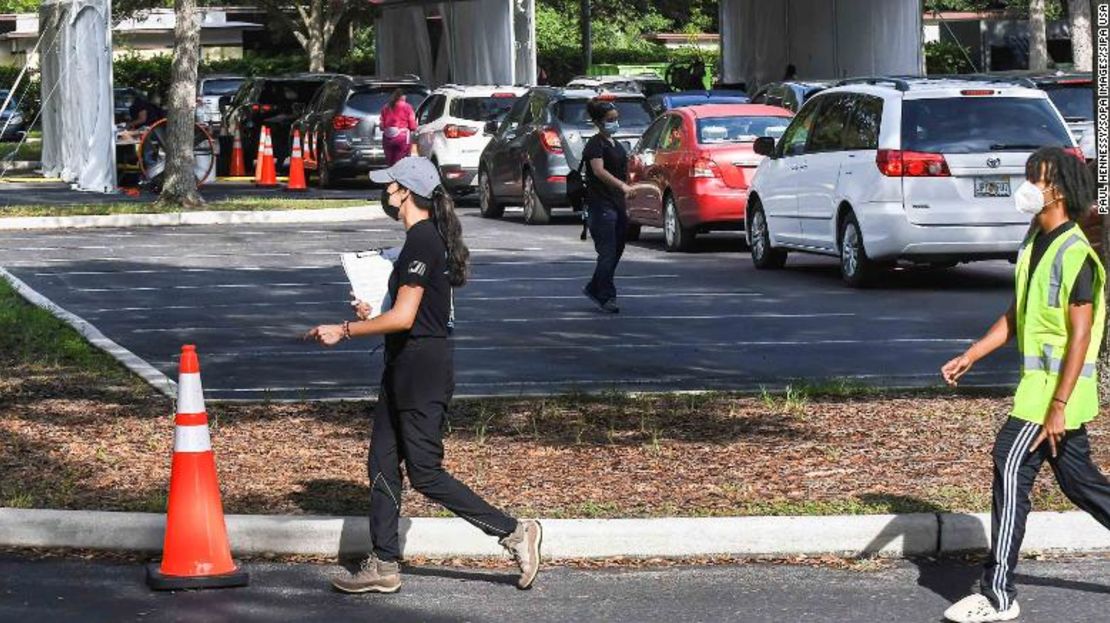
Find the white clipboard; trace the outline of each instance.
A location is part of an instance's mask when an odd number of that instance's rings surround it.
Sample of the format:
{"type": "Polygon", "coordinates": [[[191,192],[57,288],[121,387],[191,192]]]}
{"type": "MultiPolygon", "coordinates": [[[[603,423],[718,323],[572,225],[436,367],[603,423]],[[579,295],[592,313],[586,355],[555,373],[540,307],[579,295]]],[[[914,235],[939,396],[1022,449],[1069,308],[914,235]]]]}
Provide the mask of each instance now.
{"type": "Polygon", "coordinates": [[[355,298],[372,306],[371,314],[377,316],[392,308],[392,301],[388,291],[389,280],[393,270],[393,263],[399,255],[401,249],[394,247],[392,248],[343,253],[339,256],[355,298]]]}

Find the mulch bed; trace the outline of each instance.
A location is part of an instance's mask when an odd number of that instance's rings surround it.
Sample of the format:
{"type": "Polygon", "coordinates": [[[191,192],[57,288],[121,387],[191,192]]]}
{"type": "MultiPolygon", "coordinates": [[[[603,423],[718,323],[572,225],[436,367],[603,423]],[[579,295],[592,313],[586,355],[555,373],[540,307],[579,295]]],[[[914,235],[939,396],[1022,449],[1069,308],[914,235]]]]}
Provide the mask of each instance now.
{"type": "MultiPolygon", "coordinates": [[[[493,502],[519,516],[580,517],[700,516],[948,511],[986,511],[989,507],[990,447],[1010,402],[1005,396],[961,392],[791,399],[724,395],[631,397],[619,394],[512,400],[457,401],[453,408],[446,449],[448,470],[493,502]]],[[[100,388],[94,392],[72,376],[14,374],[0,381],[0,506],[164,512],[173,438],[172,404],[131,386],[100,388]]],[[[227,513],[363,514],[368,508],[367,451],[371,403],[287,404],[209,404],[209,416],[227,513]]],[[[1047,466],[1034,497],[1039,510],[1071,508],[1055,488],[1047,466]]],[[[445,516],[444,510],[410,490],[404,500],[404,513],[413,516],[445,516]]],[[[1091,429],[1096,461],[1110,468],[1110,441],[1098,421],[1091,429]]]]}

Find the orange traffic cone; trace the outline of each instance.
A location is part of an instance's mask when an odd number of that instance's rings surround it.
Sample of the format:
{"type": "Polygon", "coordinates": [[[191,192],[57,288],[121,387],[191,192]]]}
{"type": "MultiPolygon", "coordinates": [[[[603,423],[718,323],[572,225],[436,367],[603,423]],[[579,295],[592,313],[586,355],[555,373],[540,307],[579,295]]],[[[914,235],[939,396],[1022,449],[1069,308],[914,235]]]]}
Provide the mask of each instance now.
{"type": "Polygon", "coordinates": [[[246,586],[250,578],[232,560],[218,485],[214,455],[212,451],[195,345],[184,345],[181,353],[174,446],[162,564],[152,564],[147,566],[147,583],[153,590],[171,590],[246,586]]]}
{"type": "Polygon", "coordinates": [[[229,175],[233,177],[242,177],[246,175],[245,162],[239,130],[237,127],[234,135],[233,146],[229,171],[229,175]]]}
{"type": "Polygon", "coordinates": [[[264,155],[262,164],[261,179],[255,184],[260,187],[276,187],[278,184],[276,178],[276,169],[273,150],[272,135],[268,127],[265,132],[265,136],[264,155]]]}
{"type": "Polygon", "coordinates": [[[259,135],[259,139],[255,157],[255,164],[254,183],[257,184],[261,182],[262,177],[263,163],[265,148],[265,139],[266,137],[267,129],[264,125],[260,130],[259,135]]]}
{"type": "Polygon", "coordinates": [[[295,129],[294,131],[290,165],[286,190],[293,191],[307,191],[305,179],[304,168],[299,130],[295,129]]]}

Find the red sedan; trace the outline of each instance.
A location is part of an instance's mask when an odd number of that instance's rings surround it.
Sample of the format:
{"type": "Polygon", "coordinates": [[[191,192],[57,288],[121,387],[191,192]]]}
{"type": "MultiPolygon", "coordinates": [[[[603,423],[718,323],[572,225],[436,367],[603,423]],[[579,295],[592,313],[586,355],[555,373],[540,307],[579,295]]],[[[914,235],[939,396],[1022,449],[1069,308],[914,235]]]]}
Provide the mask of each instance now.
{"type": "Polygon", "coordinates": [[[628,202],[629,218],[628,239],[637,239],[642,226],[663,227],[666,250],[670,251],[689,250],[696,234],[716,230],[743,230],[749,185],[762,156],[755,154],[752,148],[757,137],[768,136],[778,138],[785,130],[793,113],[786,109],[772,106],[745,104],[721,104],[678,108],[661,115],[646,131],[630,158],[629,178],[634,191],[628,202]]]}

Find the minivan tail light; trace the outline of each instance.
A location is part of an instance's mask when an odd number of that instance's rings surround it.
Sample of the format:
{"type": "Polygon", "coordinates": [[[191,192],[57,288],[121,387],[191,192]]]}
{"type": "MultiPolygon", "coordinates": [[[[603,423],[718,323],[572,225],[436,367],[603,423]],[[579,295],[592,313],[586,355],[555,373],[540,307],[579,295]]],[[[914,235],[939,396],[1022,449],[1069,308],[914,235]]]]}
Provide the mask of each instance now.
{"type": "Polygon", "coordinates": [[[258,105],[260,104],[252,104],[251,108],[253,112],[269,112],[273,110],[273,106],[266,104],[258,105]]]}
{"type": "Polygon", "coordinates": [[[354,128],[359,124],[360,120],[359,118],[345,115],[338,115],[333,118],[332,125],[335,130],[346,130],[354,128]]]}
{"type": "Polygon", "coordinates": [[[690,171],[690,177],[695,178],[721,178],[721,172],[719,167],[716,162],[709,158],[703,157],[699,157],[693,161],[690,171]]]}
{"type": "Polygon", "coordinates": [[[557,131],[550,128],[545,128],[540,133],[541,143],[545,150],[552,153],[562,153],[563,150],[561,140],[557,131]]]}
{"type": "Polygon", "coordinates": [[[493,98],[503,99],[508,98],[515,98],[516,94],[509,92],[497,92],[492,95],[493,98]]]}
{"type": "Polygon", "coordinates": [[[473,127],[461,126],[453,124],[449,124],[444,127],[444,133],[446,138],[451,139],[470,137],[474,136],[478,133],[478,129],[473,127]]]}
{"type": "Polygon", "coordinates": [[[1086,162],[1086,157],[1081,148],[1077,147],[1068,147],[1063,150],[1073,155],[1083,162],[1086,162]]]}
{"type": "Polygon", "coordinates": [[[878,150],[876,158],[876,163],[881,173],[889,177],[950,177],[951,175],[947,162],[942,154],[895,150],[878,150]]]}
{"type": "Polygon", "coordinates": [[[989,96],[995,94],[995,91],[991,89],[969,89],[965,90],[961,90],[961,94],[965,96],[989,96]]]}

